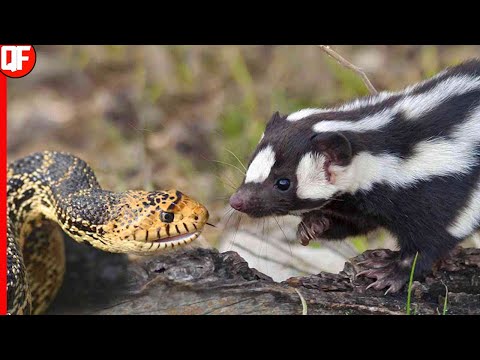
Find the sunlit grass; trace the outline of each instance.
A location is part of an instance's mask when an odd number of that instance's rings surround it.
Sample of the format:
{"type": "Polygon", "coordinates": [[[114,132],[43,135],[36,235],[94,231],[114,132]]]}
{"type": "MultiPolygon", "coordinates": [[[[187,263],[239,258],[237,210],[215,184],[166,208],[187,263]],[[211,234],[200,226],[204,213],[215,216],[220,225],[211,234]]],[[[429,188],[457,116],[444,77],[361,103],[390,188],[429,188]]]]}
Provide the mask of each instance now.
{"type": "Polygon", "coordinates": [[[295,290],[299,296],[301,300],[302,308],[302,315],[307,315],[308,313],[308,309],[307,304],[304,298],[298,289],[295,288],[295,290]]]}
{"type": "Polygon", "coordinates": [[[408,286],[407,299],[406,310],[406,314],[409,315],[411,314],[411,300],[412,286],[413,282],[414,274],[415,269],[418,255],[418,252],[417,252],[413,261],[412,267],[411,269],[409,281],[408,286]]]}
{"type": "Polygon", "coordinates": [[[448,310],[448,287],[445,285],[444,284],[446,292],[445,293],[444,302],[442,311],[442,315],[446,315],[448,310]]]}

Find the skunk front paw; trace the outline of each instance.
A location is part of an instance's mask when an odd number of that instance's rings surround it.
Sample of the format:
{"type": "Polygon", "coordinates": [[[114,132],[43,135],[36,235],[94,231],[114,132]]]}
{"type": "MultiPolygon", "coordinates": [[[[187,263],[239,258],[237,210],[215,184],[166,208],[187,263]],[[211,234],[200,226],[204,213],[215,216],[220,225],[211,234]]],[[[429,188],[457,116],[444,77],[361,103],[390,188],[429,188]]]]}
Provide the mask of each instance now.
{"type": "Polygon", "coordinates": [[[303,218],[297,229],[297,238],[304,246],[308,245],[310,241],[320,238],[323,233],[329,228],[330,224],[330,220],[324,216],[317,213],[313,214],[308,212],[303,218]]]}

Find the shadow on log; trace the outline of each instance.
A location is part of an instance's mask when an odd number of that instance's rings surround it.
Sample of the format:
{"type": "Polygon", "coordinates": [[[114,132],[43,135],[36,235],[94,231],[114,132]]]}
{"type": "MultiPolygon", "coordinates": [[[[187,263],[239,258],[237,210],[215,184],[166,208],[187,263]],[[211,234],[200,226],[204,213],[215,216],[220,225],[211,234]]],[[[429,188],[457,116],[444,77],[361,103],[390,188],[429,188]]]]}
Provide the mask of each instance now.
{"type": "MultiPolygon", "coordinates": [[[[59,294],[49,310],[49,314],[284,314],[301,315],[304,308],[299,293],[305,299],[307,314],[405,314],[407,290],[397,294],[384,296],[382,291],[364,290],[371,281],[363,278],[355,279],[357,269],[356,264],[364,259],[368,252],[351,259],[339,274],[328,273],[292,278],[280,283],[275,282],[269,277],[252,268],[235,252],[220,253],[213,249],[196,248],[169,252],[156,256],[129,261],[126,255],[104,253],[67,240],[67,274],[59,294]]],[[[436,269],[423,282],[413,282],[411,313],[422,314],[438,314],[442,312],[446,291],[448,287],[448,314],[480,314],[480,249],[459,249],[455,254],[436,269]]]]}

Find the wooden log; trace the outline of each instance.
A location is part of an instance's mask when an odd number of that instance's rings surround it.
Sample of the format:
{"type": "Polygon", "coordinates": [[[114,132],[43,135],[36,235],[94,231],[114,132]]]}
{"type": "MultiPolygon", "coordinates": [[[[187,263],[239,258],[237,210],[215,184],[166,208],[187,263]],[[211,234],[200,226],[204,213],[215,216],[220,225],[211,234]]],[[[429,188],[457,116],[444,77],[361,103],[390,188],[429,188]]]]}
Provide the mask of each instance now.
{"type": "MultiPolygon", "coordinates": [[[[383,314],[400,315],[406,313],[407,292],[384,295],[382,291],[364,290],[371,280],[354,278],[358,268],[356,264],[364,259],[368,252],[351,259],[339,274],[325,273],[293,278],[280,283],[250,267],[235,251],[221,253],[214,249],[195,248],[173,251],[151,257],[130,260],[124,255],[106,253],[67,241],[67,253],[68,265],[66,278],[58,296],[48,313],[53,314],[244,314],[289,314],[300,315],[305,311],[309,314],[383,314]]],[[[448,287],[447,314],[480,314],[480,249],[459,249],[454,255],[435,269],[423,282],[413,282],[411,310],[417,314],[440,314],[443,310],[445,295],[448,287]]]]}

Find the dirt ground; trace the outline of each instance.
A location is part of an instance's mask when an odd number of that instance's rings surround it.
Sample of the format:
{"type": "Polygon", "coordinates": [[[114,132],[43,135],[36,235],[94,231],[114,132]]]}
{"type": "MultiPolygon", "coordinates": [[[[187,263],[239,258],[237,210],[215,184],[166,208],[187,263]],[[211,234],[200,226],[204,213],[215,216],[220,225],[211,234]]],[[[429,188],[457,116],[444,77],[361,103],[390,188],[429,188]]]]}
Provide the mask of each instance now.
{"type": "MultiPolygon", "coordinates": [[[[325,107],[368,94],[368,90],[357,75],[339,65],[316,46],[38,46],[36,67],[27,77],[8,80],[8,157],[10,161],[32,152],[49,149],[71,152],[87,161],[94,170],[102,186],[112,190],[177,188],[204,203],[210,211],[212,221],[218,228],[205,228],[204,237],[209,244],[223,250],[230,249],[238,251],[254,266],[279,280],[292,275],[317,271],[321,269],[335,270],[342,265],[344,259],[370,247],[393,245],[381,236],[372,240],[358,238],[337,245],[322,244],[304,248],[295,243],[293,219],[282,219],[277,225],[273,220],[262,224],[228,212],[228,197],[243,178],[243,168],[260,137],[265,123],[274,111],[288,113],[303,107],[325,107]]],[[[337,51],[366,72],[377,90],[395,90],[430,76],[446,67],[480,55],[480,46],[332,46],[337,51]]]]}

